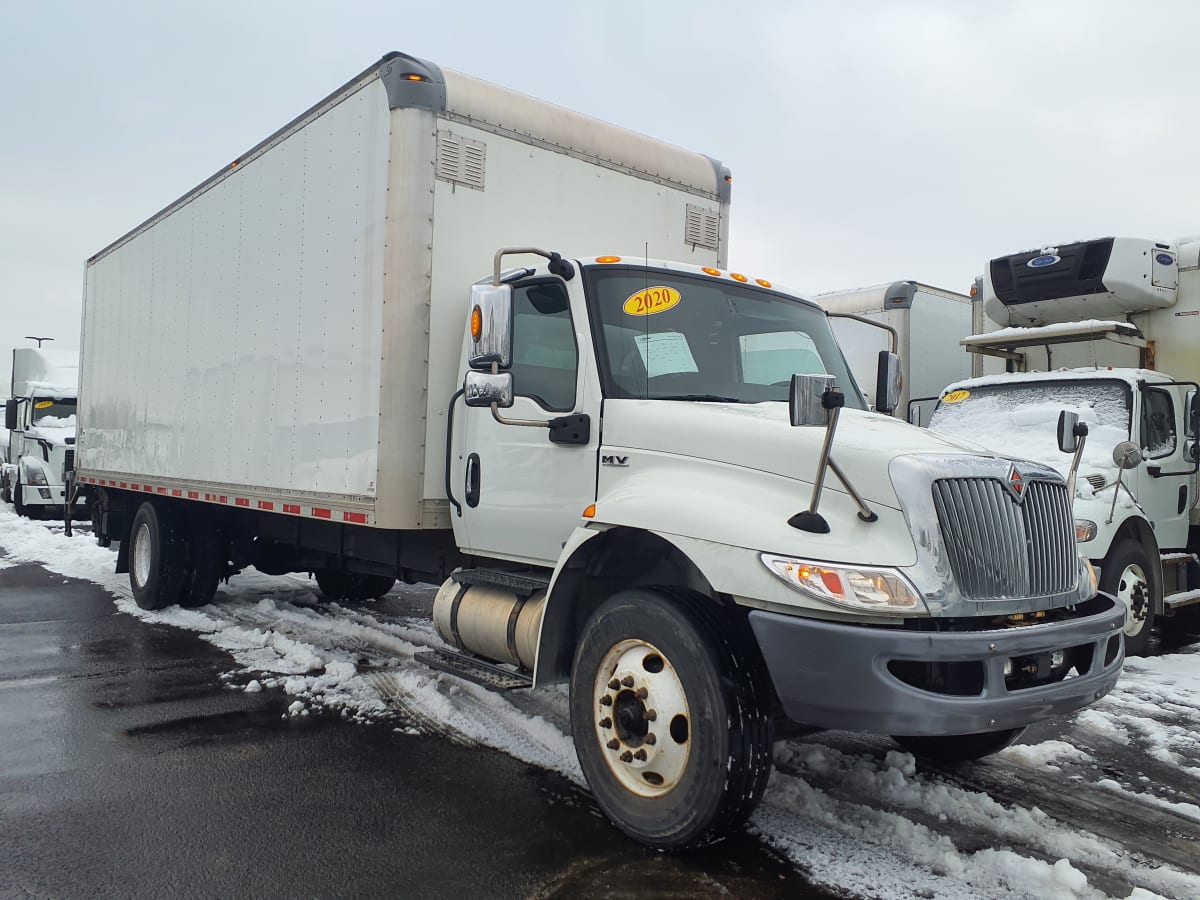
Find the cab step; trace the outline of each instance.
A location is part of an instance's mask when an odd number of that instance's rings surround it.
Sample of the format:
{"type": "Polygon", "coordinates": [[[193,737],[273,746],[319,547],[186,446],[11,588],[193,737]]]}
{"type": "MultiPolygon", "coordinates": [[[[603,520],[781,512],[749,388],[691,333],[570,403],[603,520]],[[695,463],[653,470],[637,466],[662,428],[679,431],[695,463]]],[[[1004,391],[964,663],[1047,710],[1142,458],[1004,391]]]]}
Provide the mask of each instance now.
{"type": "Polygon", "coordinates": [[[458,569],[449,576],[457,583],[467,585],[483,585],[504,588],[520,596],[528,597],[537,592],[548,589],[550,580],[540,572],[534,570],[517,572],[477,568],[473,569],[458,569]]]}
{"type": "Polygon", "coordinates": [[[414,659],[434,669],[452,674],[492,690],[503,691],[533,687],[532,679],[528,676],[472,656],[449,650],[435,649],[413,655],[414,659]]]}
{"type": "Polygon", "coordinates": [[[1170,609],[1178,609],[1196,604],[1200,604],[1200,589],[1184,591],[1168,595],[1164,598],[1164,606],[1170,609]]]}

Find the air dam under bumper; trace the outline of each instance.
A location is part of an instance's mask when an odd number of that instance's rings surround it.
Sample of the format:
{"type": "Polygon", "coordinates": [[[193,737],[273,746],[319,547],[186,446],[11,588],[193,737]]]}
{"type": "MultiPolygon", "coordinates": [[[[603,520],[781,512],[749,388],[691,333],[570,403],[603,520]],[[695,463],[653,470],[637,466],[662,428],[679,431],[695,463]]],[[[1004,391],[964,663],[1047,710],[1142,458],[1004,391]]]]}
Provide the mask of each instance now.
{"type": "Polygon", "coordinates": [[[1069,621],[1007,629],[970,632],[921,632],[850,625],[753,610],[749,619],[787,717],[795,721],[817,727],[913,736],[964,734],[1014,728],[1074,711],[1102,698],[1116,684],[1124,657],[1124,646],[1105,664],[1109,639],[1122,634],[1126,609],[1115,602],[1108,611],[1069,621]],[[1093,661],[1087,673],[1062,681],[1010,690],[1006,687],[1003,669],[1006,659],[1032,656],[1091,644],[1093,661]],[[942,693],[910,685],[888,670],[890,661],[929,663],[980,662],[983,668],[982,692],[966,696],[942,693]]]}

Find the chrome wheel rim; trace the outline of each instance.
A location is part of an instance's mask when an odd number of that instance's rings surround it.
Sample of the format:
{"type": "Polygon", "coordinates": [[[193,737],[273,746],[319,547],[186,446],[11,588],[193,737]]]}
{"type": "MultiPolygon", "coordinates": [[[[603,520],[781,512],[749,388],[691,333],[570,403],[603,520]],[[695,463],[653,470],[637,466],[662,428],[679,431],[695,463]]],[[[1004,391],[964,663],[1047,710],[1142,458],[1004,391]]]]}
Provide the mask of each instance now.
{"type": "Polygon", "coordinates": [[[1150,586],[1142,568],[1136,564],[1130,564],[1122,572],[1118,582],[1117,598],[1126,606],[1127,616],[1124,632],[1127,637],[1136,637],[1144,630],[1149,613],[1150,601],[1150,586]]]}
{"type": "Polygon", "coordinates": [[[676,788],[684,773],[690,753],[692,725],[688,700],[675,668],[657,648],[644,641],[631,639],[619,642],[607,652],[597,670],[593,694],[594,727],[602,757],[620,784],[635,795],[650,798],[659,797],[676,788]]]}
{"type": "Polygon", "coordinates": [[[150,577],[151,563],[151,543],[149,524],[143,523],[138,528],[134,536],[133,553],[133,565],[134,577],[139,587],[145,587],[150,577]]]}

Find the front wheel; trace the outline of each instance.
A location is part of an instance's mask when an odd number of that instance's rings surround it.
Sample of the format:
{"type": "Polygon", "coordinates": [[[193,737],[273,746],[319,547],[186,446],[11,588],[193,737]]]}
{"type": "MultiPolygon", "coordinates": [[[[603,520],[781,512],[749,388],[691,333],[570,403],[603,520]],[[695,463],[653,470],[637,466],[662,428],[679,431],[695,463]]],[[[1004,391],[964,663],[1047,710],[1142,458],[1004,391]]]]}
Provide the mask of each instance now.
{"type": "Polygon", "coordinates": [[[1155,621],[1159,597],[1155,596],[1157,579],[1151,579],[1152,565],[1158,565],[1157,560],[1152,560],[1140,542],[1126,539],[1112,548],[1103,563],[1099,585],[1100,590],[1113,596],[1126,606],[1125,650],[1126,656],[1144,656],[1147,649],[1152,628],[1155,621]]]}
{"type": "Polygon", "coordinates": [[[18,516],[32,518],[31,511],[29,507],[23,502],[23,494],[21,482],[18,480],[15,485],[14,492],[14,507],[15,511],[18,516]]]}
{"type": "Polygon", "coordinates": [[[1024,727],[1006,730],[958,735],[928,736],[892,736],[894,740],[903,748],[917,757],[938,762],[962,762],[976,760],[997,752],[1011,745],[1024,731],[1024,727]]]}
{"type": "Polygon", "coordinates": [[[771,768],[772,723],[762,671],[746,648],[740,652],[709,599],[666,591],[635,589],[617,593],[589,618],[577,647],[571,675],[570,702],[572,732],[581,767],[600,807],[613,823],[633,839],[658,849],[675,849],[712,843],[744,823],[762,796],[771,768]]]}

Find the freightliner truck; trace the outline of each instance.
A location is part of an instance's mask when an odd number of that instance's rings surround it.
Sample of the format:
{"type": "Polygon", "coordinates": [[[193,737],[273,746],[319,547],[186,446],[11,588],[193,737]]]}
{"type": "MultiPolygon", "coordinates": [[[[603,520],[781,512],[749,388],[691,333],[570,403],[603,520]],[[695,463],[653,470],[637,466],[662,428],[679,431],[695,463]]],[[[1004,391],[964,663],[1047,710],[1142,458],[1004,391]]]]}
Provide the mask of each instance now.
{"type": "MultiPolygon", "coordinates": [[[[867,411],[822,310],[757,273],[732,272],[726,262],[731,177],[713,160],[419,60],[393,53],[86,262],[78,481],[97,492],[94,521],[100,542],[119,542],[116,564],[144,608],[207,603],[223,579],[250,565],[266,573],[312,572],[327,598],[382,596],[398,579],[442,584],[432,614],[445,643],[427,662],[497,686],[570,684],[571,727],[583,771],[603,811],[632,838],[662,849],[706,843],[741,825],[765,790],[776,721],[892,734],[919,753],[973,759],[1007,744],[1030,722],[1085,707],[1113,687],[1123,660],[1123,609],[1100,593],[1077,549],[1063,478],[1048,467],[1013,461],[867,411]]],[[[884,354],[880,408],[896,401],[897,360],[884,354]]]]}
{"type": "Polygon", "coordinates": [[[32,517],[73,512],[73,506],[83,503],[83,493],[76,491],[74,503],[68,504],[64,473],[72,464],[76,426],[76,398],[78,375],[78,354],[74,351],[29,347],[13,349],[10,397],[5,404],[5,427],[8,432],[7,461],[0,466],[0,500],[13,503],[18,514],[32,517]]]}
{"type": "Polygon", "coordinates": [[[984,307],[995,328],[960,341],[968,350],[1010,370],[948,385],[929,427],[1050,464],[1070,477],[1072,459],[1057,450],[1057,421],[1061,410],[1071,410],[1089,431],[1075,475],[1074,519],[1080,548],[1100,570],[1100,587],[1127,605],[1126,653],[1143,654],[1156,620],[1166,632],[1200,631],[1200,528],[1197,382],[1200,378],[1200,241],[1171,242],[1111,237],[1035,249],[990,260],[983,279],[984,307]]]}

